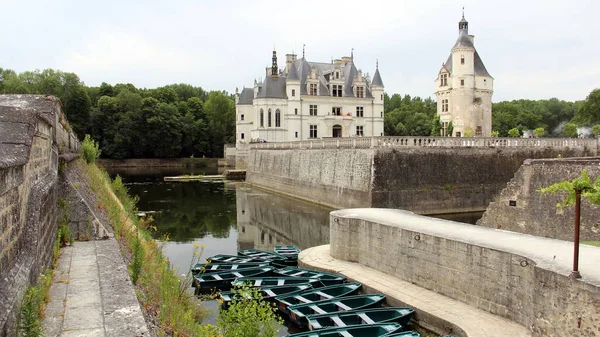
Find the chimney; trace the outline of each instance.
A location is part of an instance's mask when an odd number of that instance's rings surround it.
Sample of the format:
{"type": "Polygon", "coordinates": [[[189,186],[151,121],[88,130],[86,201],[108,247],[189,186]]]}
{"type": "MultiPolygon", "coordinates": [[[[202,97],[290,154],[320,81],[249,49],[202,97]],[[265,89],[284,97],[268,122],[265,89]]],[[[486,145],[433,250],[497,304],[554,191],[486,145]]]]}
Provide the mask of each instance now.
{"type": "Polygon", "coordinates": [[[468,35],[468,37],[471,43],[474,45],[474,35],[468,35]]]}
{"type": "Polygon", "coordinates": [[[342,61],[345,66],[348,63],[352,62],[352,58],[347,56],[343,56],[345,57],[342,57],[342,61]]]}
{"type": "Polygon", "coordinates": [[[296,61],[296,55],[294,54],[286,54],[286,73],[289,73],[290,68],[292,64],[292,63],[296,61]]]}

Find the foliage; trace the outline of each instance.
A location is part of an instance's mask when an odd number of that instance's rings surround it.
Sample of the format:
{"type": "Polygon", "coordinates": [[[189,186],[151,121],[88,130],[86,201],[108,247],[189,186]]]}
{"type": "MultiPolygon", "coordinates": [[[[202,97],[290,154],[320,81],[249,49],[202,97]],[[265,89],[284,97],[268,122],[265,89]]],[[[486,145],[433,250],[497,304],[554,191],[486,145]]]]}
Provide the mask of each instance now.
{"type": "Polygon", "coordinates": [[[555,194],[559,192],[567,192],[566,196],[563,200],[560,206],[571,206],[574,204],[577,190],[581,192],[581,196],[587,199],[592,204],[600,204],[600,176],[597,177],[593,184],[587,173],[587,170],[583,169],[580,176],[570,181],[562,181],[538,190],[542,193],[546,193],[555,194]]]}
{"type": "Polygon", "coordinates": [[[448,137],[452,137],[453,135],[453,129],[454,129],[452,121],[448,124],[447,132],[446,136],[448,137]]]}
{"type": "Polygon", "coordinates": [[[499,136],[499,132],[497,131],[492,131],[491,133],[491,137],[497,137],[499,136]]]}
{"type": "Polygon", "coordinates": [[[83,159],[88,163],[95,163],[100,156],[101,152],[99,149],[99,144],[92,139],[89,134],[86,134],[85,138],[81,145],[83,159]]]}
{"type": "Polygon", "coordinates": [[[133,284],[137,284],[139,278],[142,271],[142,267],[144,255],[144,249],[138,236],[133,236],[132,241],[132,260],[130,266],[131,280],[133,284]]]}
{"type": "Polygon", "coordinates": [[[536,137],[543,137],[545,134],[545,129],[542,127],[540,127],[533,130],[533,135],[536,137]]]}
{"type": "Polygon", "coordinates": [[[520,130],[517,128],[513,128],[508,131],[508,136],[513,138],[520,137],[520,130]]]}
{"type": "Polygon", "coordinates": [[[407,135],[418,136],[430,136],[434,130],[434,120],[439,117],[437,114],[437,104],[430,98],[422,99],[419,97],[412,97],[408,94],[403,97],[396,93],[390,97],[384,93],[384,108],[385,112],[384,119],[384,131],[387,136],[403,136],[407,135]]]}
{"type": "Polygon", "coordinates": [[[590,125],[600,122],[600,88],[592,90],[585,100],[580,104],[575,117],[573,121],[583,125],[590,125]]]}
{"type": "Polygon", "coordinates": [[[442,125],[438,114],[435,114],[431,124],[431,135],[434,136],[441,136],[442,129],[442,125]]]}
{"type": "Polygon", "coordinates": [[[32,286],[28,288],[23,297],[19,314],[17,320],[17,336],[22,337],[34,337],[43,336],[42,321],[46,303],[49,301],[49,291],[52,281],[52,274],[51,270],[47,270],[38,278],[36,286],[32,286]]]}
{"type": "Polygon", "coordinates": [[[573,123],[569,123],[565,124],[562,131],[562,135],[565,137],[576,137],[578,136],[577,129],[577,125],[573,123]]]}
{"type": "Polygon", "coordinates": [[[600,124],[597,124],[592,127],[592,129],[593,135],[597,137],[598,136],[600,135],[600,124]]]}
{"type": "Polygon", "coordinates": [[[474,132],[472,128],[468,127],[464,130],[464,137],[471,138],[469,137],[474,137],[474,132]]]}
{"type": "Polygon", "coordinates": [[[259,289],[246,286],[242,286],[232,290],[234,299],[226,310],[222,310],[217,319],[217,327],[222,335],[228,337],[274,337],[283,322],[276,314],[277,308],[271,303],[263,300],[259,289]]]}

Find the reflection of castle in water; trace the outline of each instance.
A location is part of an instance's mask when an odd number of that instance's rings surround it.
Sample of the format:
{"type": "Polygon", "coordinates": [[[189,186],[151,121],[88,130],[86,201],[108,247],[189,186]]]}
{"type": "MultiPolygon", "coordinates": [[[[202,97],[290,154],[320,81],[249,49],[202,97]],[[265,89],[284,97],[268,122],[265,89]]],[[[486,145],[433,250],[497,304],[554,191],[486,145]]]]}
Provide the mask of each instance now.
{"type": "Polygon", "coordinates": [[[237,185],[236,198],[238,241],[238,249],[252,249],[271,250],[276,245],[295,245],[301,249],[329,243],[329,213],[331,209],[279,195],[268,193],[239,184],[237,185]]]}

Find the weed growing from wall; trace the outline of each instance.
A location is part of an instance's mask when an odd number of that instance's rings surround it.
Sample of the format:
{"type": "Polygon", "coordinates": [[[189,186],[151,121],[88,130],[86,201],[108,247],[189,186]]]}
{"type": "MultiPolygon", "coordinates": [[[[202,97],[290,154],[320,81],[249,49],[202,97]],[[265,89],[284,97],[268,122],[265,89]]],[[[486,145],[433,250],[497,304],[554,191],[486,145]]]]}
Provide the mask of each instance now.
{"type": "Polygon", "coordinates": [[[43,336],[43,329],[41,325],[46,304],[49,300],[49,290],[52,280],[52,270],[46,270],[39,278],[36,286],[32,286],[28,288],[22,300],[21,306],[18,318],[17,327],[17,335],[20,337],[36,337],[43,336]]]}
{"type": "Polygon", "coordinates": [[[83,159],[88,163],[95,163],[98,158],[100,157],[101,151],[97,142],[93,140],[89,134],[86,134],[81,146],[83,159]]]}

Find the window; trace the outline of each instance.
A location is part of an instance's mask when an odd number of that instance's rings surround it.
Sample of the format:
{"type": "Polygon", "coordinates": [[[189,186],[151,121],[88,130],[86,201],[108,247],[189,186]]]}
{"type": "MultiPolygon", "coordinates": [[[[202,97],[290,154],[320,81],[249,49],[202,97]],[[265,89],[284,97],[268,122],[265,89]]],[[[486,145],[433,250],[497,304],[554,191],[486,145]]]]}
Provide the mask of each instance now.
{"type": "Polygon", "coordinates": [[[332,107],[332,115],[340,116],[341,114],[341,107],[332,107]]]}
{"type": "Polygon", "coordinates": [[[332,85],[332,96],[335,97],[342,97],[342,85],[332,85]]]}
{"type": "Polygon", "coordinates": [[[241,137],[239,138],[244,139],[244,133],[241,133],[241,137]]]}
{"type": "Polygon", "coordinates": [[[484,87],[487,83],[487,81],[485,78],[484,81],[484,87]]]}
{"type": "Polygon", "coordinates": [[[465,64],[465,59],[464,55],[461,55],[461,64],[465,64]]]}
{"type": "Polygon", "coordinates": [[[449,122],[443,122],[442,125],[441,136],[445,137],[449,134],[448,133],[449,122]]]}
{"type": "Polygon", "coordinates": [[[295,115],[299,114],[298,113],[298,109],[296,107],[295,109],[295,115]]]}
{"type": "Polygon", "coordinates": [[[317,114],[317,105],[310,105],[309,108],[309,114],[312,116],[316,116],[317,114]]]}
{"type": "Polygon", "coordinates": [[[356,117],[364,117],[364,107],[356,107],[356,117]]]}
{"type": "Polygon", "coordinates": [[[275,127],[281,127],[281,114],[279,109],[277,109],[275,113],[275,127]]]}
{"type": "Polygon", "coordinates": [[[360,137],[364,136],[363,127],[364,126],[356,126],[356,136],[360,136],[360,137]]]}
{"type": "Polygon", "coordinates": [[[447,112],[449,111],[448,106],[448,99],[443,99],[442,102],[442,108],[441,106],[442,112],[447,112]]]}
{"type": "Polygon", "coordinates": [[[298,133],[296,130],[295,134],[295,138],[298,138],[298,133]]]}
{"type": "Polygon", "coordinates": [[[244,121],[244,114],[241,114],[240,116],[240,120],[243,121],[244,121]]]}
{"type": "Polygon", "coordinates": [[[440,77],[440,86],[447,86],[447,82],[448,74],[442,74],[440,77]]]}
{"type": "Polygon", "coordinates": [[[460,82],[462,87],[463,85],[464,87],[464,79],[459,80],[462,82],[460,82]]]}
{"type": "Polygon", "coordinates": [[[381,111],[381,114],[380,112],[382,119],[384,116],[383,115],[383,111],[381,111]]]}
{"type": "Polygon", "coordinates": [[[360,86],[359,86],[357,87],[356,88],[356,97],[359,98],[364,98],[364,87],[360,86]]]}
{"type": "Polygon", "coordinates": [[[262,109],[260,109],[260,113],[259,122],[260,127],[264,127],[264,110],[262,109]]]}
{"type": "Polygon", "coordinates": [[[317,133],[317,125],[310,125],[309,129],[310,133],[309,138],[317,138],[318,134],[317,133]]]}
{"type": "Polygon", "coordinates": [[[384,96],[385,95],[381,94],[381,100],[384,100],[384,96]]]}
{"type": "Polygon", "coordinates": [[[309,84],[309,95],[315,95],[316,97],[317,93],[317,84],[309,84]]]}
{"type": "Polygon", "coordinates": [[[475,136],[480,137],[482,136],[482,126],[478,126],[477,125],[476,130],[475,136]]]}
{"type": "Polygon", "coordinates": [[[340,75],[339,71],[336,71],[335,74],[335,79],[339,79],[339,75],[340,75]]]}
{"type": "Polygon", "coordinates": [[[295,89],[292,89],[291,92],[291,96],[294,97],[295,95],[295,89]]]}
{"type": "Polygon", "coordinates": [[[270,108],[268,111],[267,123],[267,127],[271,127],[272,125],[272,112],[270,108]]]}

